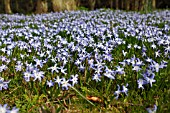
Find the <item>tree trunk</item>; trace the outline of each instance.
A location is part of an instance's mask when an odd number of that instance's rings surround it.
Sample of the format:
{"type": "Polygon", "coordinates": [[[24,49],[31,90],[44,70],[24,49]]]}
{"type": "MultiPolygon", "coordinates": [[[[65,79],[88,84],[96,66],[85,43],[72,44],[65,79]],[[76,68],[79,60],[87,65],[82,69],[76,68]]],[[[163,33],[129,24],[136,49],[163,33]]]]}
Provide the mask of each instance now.
{"type": "Polygon", "coordinates": [[[19,9],[18,0],[15,0],[15,5],[16,9],[15,7],[16,12],[19,12],[19,9]]]}
{"type": "Polygon", "coordinates": [[[110,8],[113,8],[113,0],[110,0],[110,8]]]}
{"type": "Polygon", "coordinates": [[[121,0],[121,9],[124,9],[124,0],[121,0]]]}
{"type": "Polygon", "coordinates": [[[62,5],[62,3],[63,5],[62,0],[52,0],[52,3],[53,11],[56,12],[62,11],[64,9],[62,5]]]}
{"type": "Polygon", "coordinates": [[[48,9],[48,4],[46,0],[38,0],[37,3],[36,9],[36,13],[41,13],[39,14],[43,13],[47,13],[48,9]]]}
{"type": "Polygon", "coordinates": [[[144,8],[145,0],[140,0],[139,5],[139,9],[140,11],[144,11],[144,8]]]}
{"type": "Polygon", "coordinates": [[[119,8],[119,0],[114,1],[117,3],[115,3],[116,7],[116,10],[120,9],[119,8]]]}
{"type": "Polygon", "coordinates": [[[10,5],[10,0],[4,0],[5,9],[5,13],[9,14],[13,13],[12,12],[10,5]]]}
{"type": "Polygon", "coordinates": [[[89,3],[90,10],[94,10],[96,2],[96,0],[90,0],[88,1],[89,3]]]}
{"type": "Polygon", "coordinates": [[[152,0],[152,8],[155,9],[156,9],[156,0],[152,0]]]}
{"type": "MultiPolygon", "coordinates": [[[[25,12],[29,12],[29,13],[33,11],[34,7],[33,0],[29,0],[29,1],[26,6],[26,10],[28,10],[25,12]]],[[[47,6],[47,8],[48,8],[48,7],[47,6]]]]}
{"type": "Polygon", "coordinates": [[[80,0],[76,0],[75,3],[76,1],[76,8],[79,7],[80,7],[80,2],[81,4],[80,0]]]}
{"type": "Polygon", "coordinates": [[[130,0],[126,0],[126,10],[129,10],[130,8],[130,0]]]}
{"type": "Polygon", "coordinates": [[[99,8],[102,6],[102,1],[101,0],[97,0],[96,3],[96,7],[99,8]]]}
{"type": "Polygon", "coordinates": [[[66,10],[71,11],[72,10],[76,10],[77,8],[77,3],[79,3],[75,0],[52,0],[52,4],[53,10],[54,12],[58,12],[66,10]]]}
{"type": "Polygon", "coordinates": [[[151,9],[151,5],[153,5],[149,3],[151,3],[150,0],[145,0],[145,4],[144,9],[145,12],[149,12],[151,9]]]}
{"type": "Polygon", "coordinates": [[[75,0],[68,0],[65,2],[66,8],[66,10],[71,11],[72,10],[76,10],[77,8],[77,4],[75,0]]]}
{"type": "Polygon", "coordinates": [[[138,11],[139,9],[139,0],[135,0],[135,11],[138,11]]]}
{"type": "Polygon", "coordinates": [[[135,8],[135,1],[137,0],[130,0],[131,6],[131,10],[133,10],[134,12],[135,8]]]}

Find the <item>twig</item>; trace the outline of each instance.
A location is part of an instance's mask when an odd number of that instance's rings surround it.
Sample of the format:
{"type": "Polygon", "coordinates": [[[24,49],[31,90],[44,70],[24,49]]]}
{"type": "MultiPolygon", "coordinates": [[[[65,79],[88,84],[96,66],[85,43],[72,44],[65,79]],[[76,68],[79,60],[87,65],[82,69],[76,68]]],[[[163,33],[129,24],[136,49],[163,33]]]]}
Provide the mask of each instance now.
{"type": "Polygon", "coordinates": [[[92,105],[95,106],[92,102],[87,99],[86,98],[86,97],[81,94],[78,90],[71,86],[72,89],[76,91],[79,95],[87,101],[92,105]]]}

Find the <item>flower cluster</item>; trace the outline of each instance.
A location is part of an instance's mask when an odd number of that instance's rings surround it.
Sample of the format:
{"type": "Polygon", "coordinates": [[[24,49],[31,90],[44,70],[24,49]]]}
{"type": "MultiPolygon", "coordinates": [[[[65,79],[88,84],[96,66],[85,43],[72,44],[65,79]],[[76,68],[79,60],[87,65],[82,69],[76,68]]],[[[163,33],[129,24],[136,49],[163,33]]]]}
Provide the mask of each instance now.
{"type": "Polygon", "coordinates": [[[127,83],[125,87],[123,84],[122,89],[123,90],[120,90],[120,86],[118,85],[117,84],[118,90],[114,92],[114,95],[116,95],[115,99],[118,99],[120,94],[123,93],[127,96],[128,94],[127,95],[128,91],[128,87],[127,89],[128,85],[127,83]]]}
{"type": "MultiPolygon", "coordinates": [[[[15,73],[20,79],[22,76],[25,82],[39,82],[46,81],[47,87],[53,87],[55,83],[64,90],[77,84],[78,84],[79,78],[88,77],[85,79],[91,79],[97,84],[103,80],[108,80],[115,81],[116,84],[120,84],[120,80],[123,84],[130,83],[128,78],[136,78],[132,79],[138,88],[145,90],[146,85],[153,87],[156,82],[160,72],[167,67],[167,64],[170,58],[170,24],[168,24],[168,15],[170,15],[170,11],[164,10],[166,11],[155,12],[148,14],[144,14],[128,12],[124,12],[119,10],[116,11],[103,9],[92,11],[77,11],[69,12],[51,13],[47,14],[26,16],[17,14],[13,15],[0,15],[0,36],[1,34],[0,43],[0,72],[2,76],[0,79],[0,90],[8,88],[8,83],[11,81],[5,81],[2,77],[6,76],[5,73],[15,73]]],[[[118,89],[114,94],[116,95],[116,99],[118,99],[120,94],[124,93],[128,96],[128,89],[131,85],[122,86],[122,90],[120,90],[120,86],[118,85],[118,89]]]]}
{"type": "Polygon", "coordinates": [[[4,81],[4,78],[0,77],[0,90],[5,89],[9,88],[8,87],[8,85],[10,81],[4,81]]]}
{"type": "Polygon", "coordinates": [[[52,80],[48,81],[47,79],[47,83],[48,87],[50,87],[54,86],[55,83],[57,83],[60,88],[60,84],[63,90],[65,90],[63,89],[68,90],[68,88],[72,86],[72,87],[76,84],[78,83],[78,75],[77,74],[75,75],[71,75],[71,78],[67,80],[64,78],[60,78],[58,75],[57,78],[54,78],[54,83],[52,80]],[[73,84],[70,83],[71,81],[72,83],[73,84]]]}
{"type": "Polygon", "coordinates": [[[0,113],[18,113],[19,111],[19,109],[15,107],[11,108],[13,109],[11,111],[8,106],[6,105],[8,104],[4,104],[3,107],[0,103],[0,113]]]}

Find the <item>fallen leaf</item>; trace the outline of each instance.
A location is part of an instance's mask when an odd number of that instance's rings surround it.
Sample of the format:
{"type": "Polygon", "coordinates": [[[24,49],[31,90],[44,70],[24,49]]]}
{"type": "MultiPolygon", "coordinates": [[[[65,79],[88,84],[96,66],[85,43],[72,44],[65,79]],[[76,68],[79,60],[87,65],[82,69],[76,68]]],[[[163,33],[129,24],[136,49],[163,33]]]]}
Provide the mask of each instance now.
{"type": "Polygon", "coordinates": [[[94,102],[98,102],[101,103],[103,101],[98,97],[90,96],[86,96],[86,99],[94,102]]]}

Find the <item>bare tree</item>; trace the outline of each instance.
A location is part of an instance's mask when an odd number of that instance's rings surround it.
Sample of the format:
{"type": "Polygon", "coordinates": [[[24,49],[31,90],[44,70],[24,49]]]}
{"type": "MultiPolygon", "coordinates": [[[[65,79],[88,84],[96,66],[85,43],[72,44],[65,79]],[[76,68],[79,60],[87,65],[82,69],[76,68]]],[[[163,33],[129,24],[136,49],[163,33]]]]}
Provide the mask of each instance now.
{"type": "Polygon", "coordinates": [[[135,11],[138,11],[139,9],[139,0],[135,0],[135,11]]]}
{"type": "Polygon", "coordinates": [[[77,4],[75,0],[70,0],[65,2],[66,6],[66,10],[71,11],[72,10],[76,10],[77,8],[77,4]]]}
{"type": "Polygon", "coordinates": [[[94,10],[96,2],[96,0],[88,0],[89,6],[91,10],[94,10]]]}
{"type": "Polygon", "coordinates": [[[48,9],[48,4],[46,0],[38,0],[37,2],[36,9],[36,13],[47,13],[48,9]]]}
{"type": "Polygon", "coordinates": [[[130,0],[130,4],[131,8],[129,9],[134,10],[135,10],[135,0],[130,0]]]}
{"type": "Polygon", "coordinates": [[[139,9],[140,11],[144,11],[144,8],[145,0],[140,0],[139,3],[139,9]]]}
{"type": "MultiPolygon", "coordinates": [[[[34,8],[34,4],[35,5],[33,1],[34,0],[28,0],[30,1],[26,4],[25,8],[26,6],[26,11],[28,12],[32,12],[34,8]]],[[[47,6],[47,8],[48,8],[48,7],[47,6]]],[[[47,10],[47,9],[46,8],[46,10],[47,10]]]]}
{"type": "Polygon", "coordinates": [[[15,0],[15,11],[18,12],[19,10],[19,5],[18,0],[15,0]]]}
{"type": "Polygon", "coordinates": [[[116,9],[119,9],[119,0],[114,1],[116,2],[115,5],[116,5],[116,9]]]}
{"type": "Polygon", "coordinates": [[[79,0],[75,0],[76,4],[76,10],[77,8],[78,6],[79,8],[81,1],[79,0]]]}
{"type": "Polygon", "coordinates": [[[10,0],[4,0],[5,9],[5,13],[9,14],[13,13],[12,12],[10,5],[10,0]]]}
{"type": "Polygon", "coordinates": [[[58,12],[63,10],[64,9],[62,5],[62,0],[52,0],[52,5],[54,12],[58,12]]]}
{"type": "Polygon", "coordinates": [[[71,11],[72,10],[76,10],[77,9],[77,5],[80,4],[75,0],[52,0],[52,6],[54,11],[57,12],[66,10],[71,11]]]}
{"type": "MultiPolygon", "coordinates": [[[[96,4],[95,4],[97,8],[101,7],[101,4],[102,4],[101,0],[96,0],[96,4]]],[[[84,3],[84,6],[87,6],[87,3],[84,3]]],[[[109,3],[110,4],[110,2],[109,3]]],[[[81,1],[81,0],[80,0],[81,1]]],[[[109,0],[110,1],[110,0],[109,0]]],[[[88,4],[89,4],[89,3],[88,4]]],[[[89,5],[88,5],[89,6],[89,5]]]]}
{"type": "Polygon", "coordinates": [[[113,8],[113,0],[109,0],[110,2],[110,8],[113,8]]]}
{"type": "Polygon", "coordinates": [[[156,0],[152,0],[152,8],[155,9],[156,7],[156,0]]]}
{"type": "Polygon", "coordinates": [[[152,1],[150,0],[145,0],[144,11],[147,12],[152,10],[152,1]]]}
{"type": "Polygon", "coordinates": [[[121,0],[121,9],[124,9],[124,0],[121,0]]]}
{"type": "Polygon", "coordinates": [[[130,0],[126,0],[126,10],[130,10],[130,0]]]}

